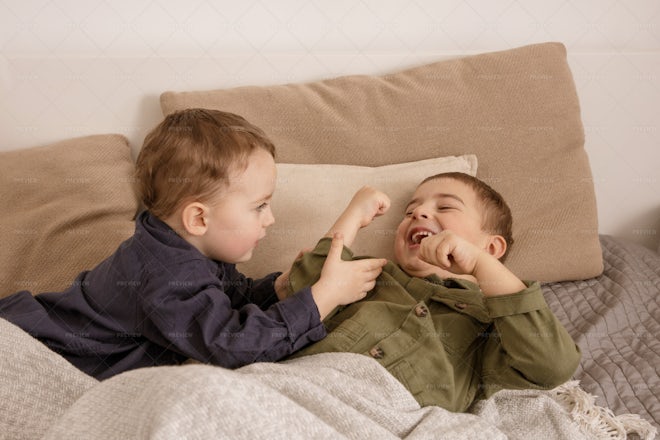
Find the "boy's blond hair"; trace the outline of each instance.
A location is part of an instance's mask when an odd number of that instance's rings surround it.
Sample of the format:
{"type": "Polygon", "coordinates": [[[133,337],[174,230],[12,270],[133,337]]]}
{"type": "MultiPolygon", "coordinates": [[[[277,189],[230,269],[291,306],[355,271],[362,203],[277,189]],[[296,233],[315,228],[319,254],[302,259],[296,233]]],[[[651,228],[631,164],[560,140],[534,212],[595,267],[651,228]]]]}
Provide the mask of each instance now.
{"type": "Polygon", "coordinates": [[[258,148],[263,148],[274,157],[276,148],[263,131],[236,114],[216,110],[200,109],[186,109],[169,115],[147,135],[136,162],[136,192],[144,207],[160,218],[166,218],[175,212],[181,205],[194,201],[209,202],[217,192],[228,184],[230,173],[243,170],[248,166],[248,156],[258,148]]]}
{"type": "Polygon", "coordinates": [[[482,204],[480,208],[482,215],[482,230],[491,234],[501,235],[505,240],[507,245],[505,253],[499,259],[503,263],[513,243],[512,230],[512,215],[509,207],[503,197],[495,190],[487,184],[479,179],[468,174],[457,172],[447,172],[428,177],[421,182],[420,185],[431,180],[442,178],[450,178],[461,182],[467,185],[475,191],[477,198],[482,204]]]}

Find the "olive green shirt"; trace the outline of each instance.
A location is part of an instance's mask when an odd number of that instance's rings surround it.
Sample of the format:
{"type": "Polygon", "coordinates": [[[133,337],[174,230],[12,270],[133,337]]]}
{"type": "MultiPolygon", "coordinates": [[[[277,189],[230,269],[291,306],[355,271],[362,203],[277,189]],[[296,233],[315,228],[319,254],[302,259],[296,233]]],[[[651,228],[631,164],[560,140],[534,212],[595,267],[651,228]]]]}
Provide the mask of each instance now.
{"type": "MultiPolygon", "coordinates": [[[[527,288],[518,293],[494,297],[485,297],[476,284],[461,279],[441,279],[435,275],[425,278],[411,277],[393,262],[388,262],[376,282],[375,288],[362,300],[335,310],[324,321],[329,333],[323,340],[312,344],[292,356],[296,357],[324,352],[351,352],[364,354],[377,360],[411,392],[421,406],[436,405],[452,411],[465,411],[475,399],[488,397],[500,389],[551,389],[570,379],[580,360],[580,350],[546,304],[538,282],[525,282],[527,288]]],[[[324,237],[311,253],[307,253],[293,265],[290,275],[290,290],[294,292],[317,281],[332,241],[324,237]]],[[[354,258],[350,249],[344,248],[341,259],[350,260],[354,258]]]]}

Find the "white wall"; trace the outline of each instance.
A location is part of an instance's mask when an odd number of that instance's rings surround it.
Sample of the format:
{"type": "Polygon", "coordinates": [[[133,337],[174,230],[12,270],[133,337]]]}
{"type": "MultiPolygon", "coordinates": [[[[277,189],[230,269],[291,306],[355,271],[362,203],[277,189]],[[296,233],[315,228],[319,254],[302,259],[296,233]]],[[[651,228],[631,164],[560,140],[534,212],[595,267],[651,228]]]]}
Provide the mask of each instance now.
{"type": "Polygon", "coordinates": [[[657,0],[445,0],[364,0],[285,0],[281,1],[139,0],[0,0],[0,150],[28,147],[75,136],[106,132],[124,133],[137,150],[146,132],[161,119],[158,97],[163,90],[192,90],[303,81],[355,73],[378,74],[448,57],[507,48],[543,41],[561,41],[566,45],[579,94],[598,199],[600,232],[628,236],[655,249],[660,238],[660,4],[657,0]]]}

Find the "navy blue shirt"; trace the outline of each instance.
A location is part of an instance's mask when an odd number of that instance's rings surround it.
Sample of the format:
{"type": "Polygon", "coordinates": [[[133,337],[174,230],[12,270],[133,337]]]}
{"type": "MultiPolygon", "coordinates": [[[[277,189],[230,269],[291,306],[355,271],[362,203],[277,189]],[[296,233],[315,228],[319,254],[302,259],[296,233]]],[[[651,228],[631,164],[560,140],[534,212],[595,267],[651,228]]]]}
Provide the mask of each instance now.
{"type": "Polygon", "coordinates": [[[82,272],[65,292],[32,294],[24,290],[0,300],[0,316],[22,328],[85,372],[102,380],[127,370],[148,366],[178,364],[189,358],[233,369],[256,361],[276,361],[311,343],[321,339],[327,335],[308,287],[279,302],[274,287],[275,273],[258,280],[247,278],[236,270],[236,265],[210,260],[156,217],[145,211],[137,217],[135,234],[120,245],[116,252],[90,271],[82,272]]]}

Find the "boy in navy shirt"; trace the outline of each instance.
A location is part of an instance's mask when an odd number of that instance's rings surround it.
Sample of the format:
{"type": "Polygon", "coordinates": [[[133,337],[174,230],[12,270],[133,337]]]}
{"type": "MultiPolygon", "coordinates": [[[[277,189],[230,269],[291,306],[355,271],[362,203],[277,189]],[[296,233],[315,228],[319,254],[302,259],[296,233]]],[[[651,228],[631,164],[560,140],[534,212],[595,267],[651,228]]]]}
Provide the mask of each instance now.
{"type": "Polygon", "coordinates": [[[327,335],[321,320],[336,307],[361,299],[372,288],[386,260],[373,259],[350,262],[341,260],[342,237],[339,233],[333,239],[331,251],[319,281],[286,298],[287,273],[274,273],[258,280],[247,278],[236,270],[235,264],[249,260],[258,243],[274,220],[270,207],[276,179],[273,144],[260,129],[235,114],[201,109],[189,109],[169,115],[146,138],[136,164],[137,191],[146,210],[137,217],[135,234],[119,246],[115,253],[91,270],[82,272],[65,292],[36,294],[22,291],[0,300],[0,316],[24,329],[86,373],[101,379],[138,367],[178,364],[189,358],[233,369],[256,361],[276,361],[327,335]]]}

